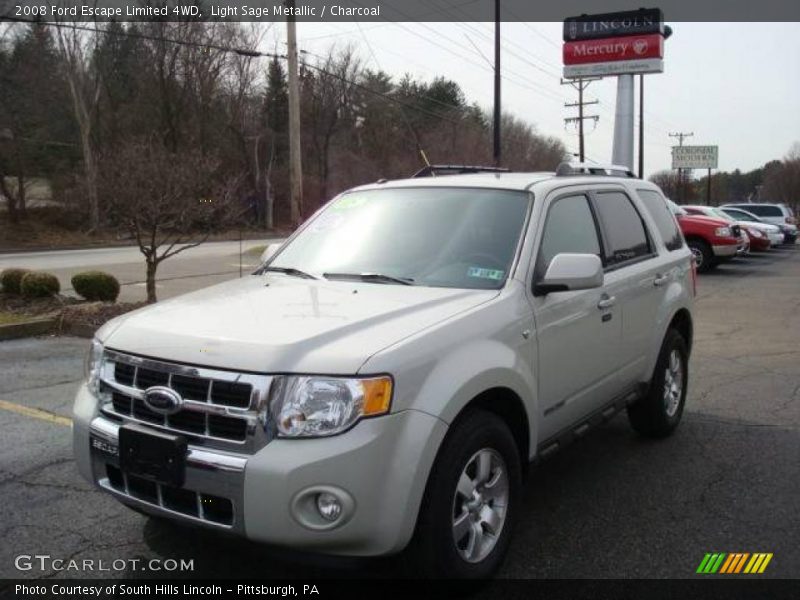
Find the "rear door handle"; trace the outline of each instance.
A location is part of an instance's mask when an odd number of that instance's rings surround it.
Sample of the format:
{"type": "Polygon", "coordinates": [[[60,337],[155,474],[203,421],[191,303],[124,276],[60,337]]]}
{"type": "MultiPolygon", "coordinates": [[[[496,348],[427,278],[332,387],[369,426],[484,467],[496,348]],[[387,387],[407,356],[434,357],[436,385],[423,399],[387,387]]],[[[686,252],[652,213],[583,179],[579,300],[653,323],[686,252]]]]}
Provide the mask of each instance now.
{"type": "Polygon", "coordinates": [[[654,283],[655,287],[659,287],[666,284],[670,279],[670,275],[669,274],[659,275],[661,274],[655,276],[654,283]]]}
{"type": "Polygon", "coordinates": [[[604,297],[598,302],[597,307],[602,310],[610,308],[614,306],[616,302],[616,298],[613,296],[609,297],[604,297]]]}

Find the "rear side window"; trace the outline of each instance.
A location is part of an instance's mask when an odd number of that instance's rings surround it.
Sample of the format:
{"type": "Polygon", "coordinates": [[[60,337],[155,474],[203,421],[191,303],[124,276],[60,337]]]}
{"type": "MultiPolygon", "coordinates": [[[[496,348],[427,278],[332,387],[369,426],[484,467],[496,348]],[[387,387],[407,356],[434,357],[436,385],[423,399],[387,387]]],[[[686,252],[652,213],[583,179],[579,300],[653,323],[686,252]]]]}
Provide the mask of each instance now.
{"type": "Polygon", "coordinates": [[[537,273],[540,277],[544,275],[553,257],[560,253],[586,253],[601,256],[601,250],[594,218],[587,197],[583,195],[561,197],[551,205],[546,219],[542,241],[537,261],[537,273]]]}
{"type": "Polygon", "coordinates": [[[746,210],[758,216],[767,217],[782,217],[783,213],[780,207],[775,206],[757,205],[748,206],[746,210]]]}
{"type": "Polygon", "coordinates": [[[621,192],[600,192],[596,194],[597,199],[596,206],[598,215],[604,231],[606,244],[607,266],[613,266],[648,255],[651,251],[643,221],[629,197],[621,192]]]}
{"type": "MultiPolygon", "coordinates": [[[[651,190],[637,190],[639,196],[642,200],[645,208],[654,221],[667,249],[671,251],[679,249],[683,246],[683,240],[679,228],[664,199],[659,193],[651,190]]],[[[699,210],[696,214],[702,214],[699,210]]],[[[691,213],[691,209],[687,209],[691,213]]]]}

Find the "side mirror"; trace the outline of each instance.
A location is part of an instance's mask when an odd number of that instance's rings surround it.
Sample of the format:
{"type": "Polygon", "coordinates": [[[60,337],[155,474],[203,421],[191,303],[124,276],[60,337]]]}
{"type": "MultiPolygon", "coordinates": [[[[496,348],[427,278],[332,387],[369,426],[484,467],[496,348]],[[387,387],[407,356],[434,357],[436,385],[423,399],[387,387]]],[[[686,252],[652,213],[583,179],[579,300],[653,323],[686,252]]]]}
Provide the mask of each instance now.
{"type": "Polygon", "coordinates": [[[262,253],[260,259],[261,263],[264,263],[277,253],[278,250],[282,247],[282,243],[270,243],[265,249],[262,253]]]}
{"type": "Polygon", "coordinates": [[[602,262],[598,256],[591,254],[582,254],[560,253],[552,259],[545,275],[535,286],[535,295],[545,295],[552,292],[563,291],[573,291],[597,288],[603,286],[604,276],[602,262]]]}

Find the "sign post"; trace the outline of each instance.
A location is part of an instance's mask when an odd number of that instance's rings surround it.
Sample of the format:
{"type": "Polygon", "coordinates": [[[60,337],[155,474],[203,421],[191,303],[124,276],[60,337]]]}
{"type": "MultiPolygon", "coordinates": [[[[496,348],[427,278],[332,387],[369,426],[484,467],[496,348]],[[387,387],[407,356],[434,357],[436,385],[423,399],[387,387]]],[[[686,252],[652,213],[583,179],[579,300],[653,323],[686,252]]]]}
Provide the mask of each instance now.
{"type": "Polygon", "coordinates": [[[632,172],[634,165],[634,129],[635,109],[634,74],[663,73],[664,38],[671,32],[664,26],[662,10],[655,8],[565,18],[563,26],[563,47],[564,77],[568,79],[617,75],[617,96],[612,154],[612,163],[628,167],[632,172]]]}

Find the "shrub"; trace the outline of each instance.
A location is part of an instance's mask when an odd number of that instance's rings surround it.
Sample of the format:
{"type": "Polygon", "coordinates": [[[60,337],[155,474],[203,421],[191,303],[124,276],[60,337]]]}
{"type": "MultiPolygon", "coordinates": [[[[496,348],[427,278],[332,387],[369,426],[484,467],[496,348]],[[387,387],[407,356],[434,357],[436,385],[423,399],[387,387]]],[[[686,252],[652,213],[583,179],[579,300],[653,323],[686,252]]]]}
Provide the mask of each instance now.
{"type": "Polygon", "coordinates": [[[60,284],[56,276],[50,273],[33,271],[25,274],[22,278],[20,286],[21,293],[25,296],[30,297],[47,297],[57,294],[60,290],[60,284]]]}
{"type": "Polygon", "coordinates": [[[10,293],[17,294],[21,294],[21,281],[24,275],[31,271],[27,269],[11,268],[3,270],[0,274],[0,283],[2,283],[3,291],[10,293]]]}
{"type": "Polygon", "coordinates": [[[108,273],[97,271],[89,271],[75,274],[71,280],[72,286],[76,293],[87,300],[92,301],[101,301],[114,302],[118,296],[120,291],[120,285],[117,279],[108,273]]]}

